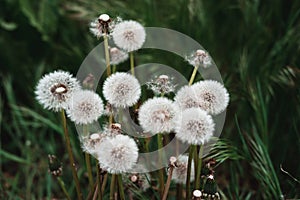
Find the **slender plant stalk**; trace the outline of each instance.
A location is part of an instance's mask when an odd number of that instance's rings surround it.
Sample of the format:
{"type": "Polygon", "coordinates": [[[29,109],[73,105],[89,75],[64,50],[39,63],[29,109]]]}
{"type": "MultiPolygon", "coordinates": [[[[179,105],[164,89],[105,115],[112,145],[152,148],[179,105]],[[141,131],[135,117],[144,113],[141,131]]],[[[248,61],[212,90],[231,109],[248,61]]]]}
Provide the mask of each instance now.
{"type": "Polygon", "coordinates": [[[169,190],[172,176],[173,172],[174,166],[170,166],[168,173],[168,176],[167,181],[165,185],[163,195],[162,200],[166,200],[168,195],[169,190]]]}
{"type": "Polygon", "coordinates": [[[57,177],[57,180],[66,197],[68,200],[72,200],[71,199],[65,187],[64,181],[59,177],[57,177]]]}
{"type": "Polygon", "coordinates": [[[114,200],[115,185],[116,179],[116,175],[114,174],[113,173],[111,177],[110,190],[110,200],[114,200]]]}
{"type": "Polygon", "coordinates": [[[82,200],[82,193],[80,187],[79,181],[75,167],[75,163],[71,147],[70,138],[68,132],[67,126],[65,113],[63,109],[61,112],[61,116],[62,120],[64,133],[67,150],[69,158],[72,171],[73,178],[75,182],[76,189],[77,195],[79,200],[82,200]]]}
{"type": "MultiPolygon", "coordinates": [[[[162,163],[162,156],[163,156],[161,151],[160,151],[163,147],[163,135],[159,133],[158,135],[157,133],[157,138],[158,148],[159,152],[158,150],[158,157],[159,155],[158,160],[160,166],[162,163]]],[[[164,174],[163,169],[161,169],[157,172],[159,173],[159,188],[160,196],[162,197],[164,189],[164,174]]]]}
{"type": "Polygon", "coordinates": [[[122,178],[122,174],[118,174],[120,175],[117,175],[118,179],[119,192],[120,198],[121,200],[125,200],[125,196],[123,186],[122,178]]]}
{"type": "Polygon", "coordinates": [[[94,184],[92,172],[91,161],[91,157],[89,153],[85,153],[85,158],[87,170],[89,182],[91,192],[94,188],[94,184]]]}
{"type": "Polygon", "coordinates": [[[183,189],[182,184],[177,183],[176,186],[176,200],[182,200],[182,193],[183,189]]]}
{"type": "MultiPolygon", "coordinates": [[[[194,172],[195,178],[197,173],[198,167],[198,159],[199,161],[198,156],[199,156],[198,153],[198,146],[195,146],[194,151],[193,155],[194,154],[193,158],[194,162],[194,172]]],[[[194,186],[196,190],[196,181],[195,181],[194,180],[194,186]]],[[[196,177],[195,179],[196,180],[196,177]]]]}
{"type": "Polygon", "coordinates": [[[191,171],[191,167],[193,156],[195,146],[196,147],[195,145],[191,145],[189,151],[188,163],[187,170],[186,186],[186,199],[190,199],[190,185],[191,171]]]}
{"type": "Polygon", "coordinates": [[[189,81],[189,85],[193,85],[192,84],[194,81],[197,71],[199,67],[200,66],[194,66],[194,69],[191,76],[189,81]]]}
{"type": "MultiPolygon", "coordinates": [[[[86,153],[85,154],[85,159],[87,170],[89,183],[90,189],[90,191],[93,191],[94,189],[94,184],[93,177],[92,173],[91,160],[90,154],[86,153]]],[[[84,137],[88,137],[89,132],[88,129],[88,125],[83,125],[83,131],[84,137]]]]}
{"type": "Polygon", "coordinates": [[[114,63],[112,72],[115,73],[116,71],[116,65],[114,63]]]}
{"type": "MultiPolygon", "coordinates": [[[[99,195],[98,192],[99,192],[99,186],[97,182],[96,187],[94,194],[93,194],[93,199],[92,200],[96,200],[98,195],[99,195]]],[[[102,196],[100,195],[100,196],[102,196]]]]}
{"type": "Polygon", "coordinates": [[[98,192],[97,190],[98,194],[98,200],[102,200],[103,198],[102,196],[104,189],[102,189],[102,183],[103,183],[101,175],[101,170],[100,165],[98,162],[96,166],[97,172],[97,180],[98,192]]]}
{"type": "Polygon", "coordinates": [[[133,51],[129,53],[130,55],[130,65],[131,73],[134,77],[135,74],[134,67],[134,56],[133,51]]]}
{"type": "Polygon", "coordinates": [[[195,182],[196,182],[195,189],[200,189],[200,178],[201,174],[202,162],[203,148],[203,144],[202,146],[201,144],[200,149],[198,157],[197,172],[195,173],[196,177],[195,182]]]}
{"type": "Polygon", "coordinates": [[[110,58],[108,44],[108,37],[105,33],[103,36],[104,42],[105,58],[106,62],[107,76],[110,76],[111,74],[110,58]]]}

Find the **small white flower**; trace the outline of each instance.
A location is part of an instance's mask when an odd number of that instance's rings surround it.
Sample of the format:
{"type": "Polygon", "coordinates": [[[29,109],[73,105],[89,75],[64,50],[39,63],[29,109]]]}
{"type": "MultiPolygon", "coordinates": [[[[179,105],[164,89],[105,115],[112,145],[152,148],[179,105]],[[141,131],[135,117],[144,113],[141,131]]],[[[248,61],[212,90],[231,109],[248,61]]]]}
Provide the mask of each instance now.
{"type": "Polygon", "coordinates": [[[117,46],[129,52],[137,50],[141,48],[145,41],[146,35],[146,33],[144,27],[139,23],[135,21],[131,20],[127,21],[123,21],[115,25],[112,35],[114,41],[117,46]]]}
{"type": "Polygon", "coordinates": [[[214,123],[211,116],[209,115],[204,111],[199,108],[191,108],[183,111],[180,115],[175,118],[177,118],[176,122],[177,122],[175,130],[176,134],[175,136],[180,140],[189,144],[200,145],[205,144],[203,143],[207,141],[213,136],[214,128],[214,123]]]}
{"type": "Polygon", "coordinates": [[[176,94],[174,98],[175,102],[182,110],[195,107],[199,107],[199,103],[195,92],[191,86],[183,86],[176,94]]]}
{"type": "Polygon", "coordinates": [[[229,102],[229,95],[227,91],[224,86],[220,83],[216,81],[212,80],[206,80],[195,83],[192,87],[197,95],[198,101],[199,99],[199,104],[200,108],[206,111],[211,114],[218,114],[224,111],[226,108],[229,102]]]}
{"type": "Polygon", "coordinates": [[[118,65],[118,64],[123,62],[127,60],[128,58],[128,53],[121,50],[116,47],[114,47],[109,49],[110,51],[110,64],[114,65],[118,65]]]}
{"type": "Polygon", "coordinates": [[[47,74],[40,79],[36,87],[35,94],[36,94],[36,98],[41,105],[46,109],[55,111],[56,112],[67,107],[68,101],[71,97],[74,92],[81,89],[80,85],[77,79],[72,76],[69,72],[61,71],[54,71],[54,72],[47,74]]]}
{"type": "Polygon", "coordinates": [[[138,119],[140,124],[144,130],[144,131],[149,132],[152,134],[163,133],[167,133],[173,130],[174,128],[175,123],[174,118],[178,110],[177,106],[170,100],[166,98],[162,97],[155,97],[151,99],[150,99],[143,103],[139,110],[139,114],[138,119]]]}
{"type": "Polygon", "coordinates": [[[127,172],[133,168],[137,161],[138,157],[138,149],[137,145],[134,140],[127,136],[123,135],[117,135],[114,137],[105,139],[97,149],[97,158],[102,168],[108,171],[109,173],[116,174],[127,172]]]}
{"type": "Polygon", "coordinates": [[[200,66],[200,65],[204,67],[205,68],[209,67],[211,64],[211,59],[207,52],[204,51],[199,49],[200,50],[198,50],[188,57],[186,59],[189,63],[190,64],[194,66],[200,66]]]}
{"type": "Polygon", "coordinates": [[[66,110],[68,116],[71,120],[77,124],[89,124],[97,120],[104,112],[104,107],[103,102],[99,95],[89,90],[82,90],[74,93],[71,100],[70,100],[68,108],[66,110]]]}
{"type": "MultiPolygon", "coordinates": [[[[176,163],[176,167],[173,169],[172,180],[177,183],[186,184],[187,172],[188,160],[188,156],[186,155],[180,155],[177,160],[176,163]]],[[[190,181],[193,182],[195,177],[194,168],[194,162],[192,159],[191,168],[191,172],[190,181]]]]}
{"type": "Polygon", "coordinates": [[[154,79],[147,83],[148,88],[152,90],[154,93],[154,94],[158,95],[163,94],[167,94],[173,92],[175,88],[175,84],[173,84],[173,79],[166,75],[161,75],[159,76],[154,78],[154,79]]]}
{"type": "Polygon", "coordinates": [[[103,93],[104,97],[108,100],[109,103],[116,107],[128,107],[134,105],[139,100],[141,93],[141,88],[139,83],[137,79],[133,76],[129,74],[121,72],[116,72],[118,73],[113,74],[105,80],[103,88],[103,93]]]}

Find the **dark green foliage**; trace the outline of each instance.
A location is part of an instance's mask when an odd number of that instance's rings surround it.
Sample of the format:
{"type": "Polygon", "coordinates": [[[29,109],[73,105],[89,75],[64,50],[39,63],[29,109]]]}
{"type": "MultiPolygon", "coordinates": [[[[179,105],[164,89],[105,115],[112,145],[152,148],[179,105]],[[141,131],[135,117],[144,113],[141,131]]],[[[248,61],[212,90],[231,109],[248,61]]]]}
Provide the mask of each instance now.
{"type": "MultiPolygon", "coordinates": [[[[55,181],[47,171],[47,154],[55,154],[63,162],[64,172],[62,177],[71,193],[75,192],[63,143],[59,115],[43,110],[34,98],[34,88],[38,80],[44,73],[59,69],[67,70],[75,74],[81,63],[90,50],[99,43],[89,32],[88,27],[89,21],[105,12],[113,16],[136,20],[147,26],[165,27],[179,31],[190,36],[199,42],[211,55],[219,68],[231,98],[223,134],[211,153],[220,163],[216,168],[216,182],[223,195],[230,199],[279,199],[282,194],[286,199],[300,198],[299,184],[280,170],[280,164],[296,178],[300,178],[299,156],[300,152],[300,26],[300,0],[275,0],[271,1],[247,0],[224,0],[220,1],[188,0],[102,1],[89,1],[43,0],[39,1],[21,0],[2,0],[0,4],[0,44],[1,48],[0,61],[1,72],[0,103],[1,140],[0,157],[0,199],[39,199],[62,198],[63,194],[55,181]]],[[[144,50],[136,59],[141,63],[155,60],[174,67],[188,78],[193,68],[186,70],[186,63],[167,53],[144,50]]],[[[86,170],[73,124],[70,131],[72,135],[72,145],[78,149],[74,152],[79,168],[79,175],[82,185],[87,184],[87,177],[82,173],[86,170]]],[[[171,190],[175,190],[171,184],[171,190]]]]}

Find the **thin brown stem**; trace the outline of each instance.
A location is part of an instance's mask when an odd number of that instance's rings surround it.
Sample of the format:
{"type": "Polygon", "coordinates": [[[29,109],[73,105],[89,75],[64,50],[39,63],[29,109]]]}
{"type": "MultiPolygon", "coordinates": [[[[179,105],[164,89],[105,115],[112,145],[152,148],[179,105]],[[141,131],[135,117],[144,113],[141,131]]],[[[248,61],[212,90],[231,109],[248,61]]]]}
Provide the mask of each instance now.
{"type": "Polygon", "coordinates": [[[68,200],[72,200],[71,199],[65,187],[65,185],[63,181],[60,177],[57,177],[57,180],[66,197],[68,200]]]}
{"type": "Polygon", "coordinates": [[[114,174],[112,174],[110,186],[110,200],[114,200],[115,186],[116,179],[116,175],[114,174]]]}
{"type": "Polygon", "coordinates": [[[134,67],[134,56],[133,52],[128,53],[130,54],[130,65],[131,73],[134,77],[135,74],[134,67]]]}
{"type": "Polygon", "coordinates": [[[203,148],[203,144],[202,146],[201,144],[199,153],[198,158],[198,164],[197,171],[195,175],[196,175],[196,180],[195,178],[196,184],[196,188],[194,188],[199,190],[200,188],[200,180],[202,165],[202,160],[203,148]]]}
{"type": "Polygon", "coordinates": [[[165,185],[163,195],[162,200],[166,200],[168,195],[169,190],[172,176],[173,172],[174,166],[170,166],[168,173],[168,176],[167,181],[165,185]]]}
{"type": "Polygon", "coordinates": [[[108,41],[108,37],[105,33],[103,36],[104,42],[105,58],[106,62],[107,76],[110,76],[111,74],[110,58],[109,52],[108,41]]]}
{"type": "Polygon", "coordinates": [[[190,200],[188,199],[190,199],[190,183],[191,171],[191,167],[193,156],[195,146],[193,145],[191,145],[189,151],[188,163],[187,170],[186,186],[186,199],[190,200]]]}
{"type": "Polygon", "coordinates": [[[82,200],[82,193],[80,187],[79,181],[75,167],[75,163],[71,147],[70,138],[68,132],[67,126],[65,113],[63,109],[61,112],[61,116],[63,125],[64,134],[65,138],[65,142],[68,154],[71,167],[73,178],[75,182],[75,184],[77,195],[79,200],[82,200]]]}
{"type": "Polygon", "coordinates": [[[194,66],[194,68],[191,76],[189,81],[189,85],[193,85],[192,84],[194,81],[197,71],[199,66],[194,66]]]}

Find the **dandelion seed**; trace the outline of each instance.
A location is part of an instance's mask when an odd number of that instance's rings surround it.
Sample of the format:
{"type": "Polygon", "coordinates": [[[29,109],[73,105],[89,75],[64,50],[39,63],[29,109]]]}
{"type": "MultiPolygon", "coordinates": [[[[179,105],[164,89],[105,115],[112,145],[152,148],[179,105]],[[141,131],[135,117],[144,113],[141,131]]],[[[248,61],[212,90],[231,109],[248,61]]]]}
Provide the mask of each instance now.
{"type": "Polygon", "coordinates": [[[109,49],[110,53],[110,64],[115,65],[117,65],[127,60],[128,58],[128,53],[125,52],[121,50],[116,47],[114,47],[109,49]]]}
{"type": "Polygon", "coordinates": [[[206,80],[195,83],[192,87],[196,94],[199,101],[199,104],[200,108],[206,111],[211,114],[218,114],[224,111],[226,108],[229,102],[229,95],[227,91],[224,86],[220,83],[216,81],[212,80],[206,80]]]}
{"type": "Polygon", "coordinates": [[[133,76],[129,74],[121,72],[116,72],[118,73],[113,74],[105,80],[103,88],[103,93],[104,97],[108,100],[109,103],[116,107],[128,107],[134,105],[139,100],[141,93],[141,88],[139,83],[137,79],[133,76]]]}
{"type": "Polygon", "coordinates": [[[96,150],[103,140],[104,140],[105,136],[104,134],[100,133],[94,133],[90,135],[90,136],[82,138],[81,141],[81,146],[83,151],[88,153],[95,156],[96,150]]]}
{"type": "Polygon", "coordinates": [[[189,144],[200,145],[204,144],[204,142],[208,141],[213,134],[214,130],[214,123],[210,115],[209,115],[204,111],[199,108],[191,108],[183,111],[182,112],[180,116],[178,117],[176,126],[175,130],[176,134],[175,136],[180,140],[189,144]]]}
{"type": "Polygon", "coordinates": [[[183,86],[176,94],[174,98],[175,102],[182,110],[195,107],[199,107],[199,103],[196,95],[195,92],[191,86],[183,86]]]}
{"type": "Polygon", "coordinates": [[[73,93],[81,89],[81,88],[77,79],[72,76],[69,72],[61,71],[54,71],[54,72],[47,74],[40,79],[36,87],[35,94],[36,94],[36,98],[41,105],[46,109],[55,111],[56,112],[66,108],[68,104],[68,102],[71,97],[73,93]]]}
{"type": "Polygon", "coordinates": [[[144,131],[149,132],[152,134],[163,133],[168,133],[173,130],[175,124],[174,117],[178,111],[178,109],[176,105],[170,100],[166,98],[162,97],[156,97],[146,101],[140,108],[139,110],[139,114],[138,119],[140,124],[144,130],[144,131]]]}
{"type": "Polygon", "coordinates": [[[131,20],[127,21],[124,21],[119,23],[115,25],[112,35],[114,41],[117,46],[127,51],[128,52],[134,51],[140,49],[144,43],[145,42],[146,34],[144,27],[139,23],[135,21],[131,20]]]}
{"type": "Polygon", "coordinates": [[[116,137],[114,136],[118,135],[122,133],[121,127],[121,124],[117,123],[113,123],[108,125],[104,128],[103,134],[104,134],[109,137],[116,137]]]}
{"type": "MultiPolygon", "coordinates": [[[[180,155],[177,160],[176,163],[176,167],[173,169],[172,180],[177,183],[185,184],[186,182],[187,175],[188,157],[187,155],[180,155]]],[[[191,174],[190,181],[193,182],[195,177],[194,168],[194,162],[192,159],[191,170],[191,174]]]]}
{"type": "Polygon", "coordinates": [[[203,66],[205,68],[209,67],[211,64],[211,59],[207,52],[204,51],[199,49],[200,50],[198,50],[188,57],[186,59],[189,63],[190,64],[194,66],[203,66]]]}
{"type": "Polygon", "coordinates": [[[147,83],[146,83],[148,88],[152,90],[154,93],[154,94],[158,95],[163,94],[167,94],[173,92],[175,88],[175,84],[173,84],[173,79],[166,75],[160,75],[159,77],[155,77],[154,79],[147,83]]]}
{"type": "Polygon", "coordinates": [[[105,14],[101,14],[99,17],[90,23],[90,32],[98,38],[99,38],[104,35],[110,35],[113,30],[115,25],[121,21],[122,21],[121,18],[117,18],[114,20],[111,19],[109,15],[105,14]]]}
{"type": "Polygon", "coordinates": [[[116,174],[123,173],[127,172],[133,168],[137,161],[138,155],[138,149],[137,145],[134,140],[127,136],[123,135],[117,135],[114,137],[105,139],[97,149],[97,157],[102,168],[106,169],[109,173],[116,174]]]}
{"type": "Polygon", "coordinates": [[[82,90],[74,93],[72,98],[69,103],[68,109],[66,109],[67,114],[70,119],[77,124],[89,124],[97,120],[104,112],[104,107],[102,99],[100,98],[98,94],[89,90],[82,90]]]}

